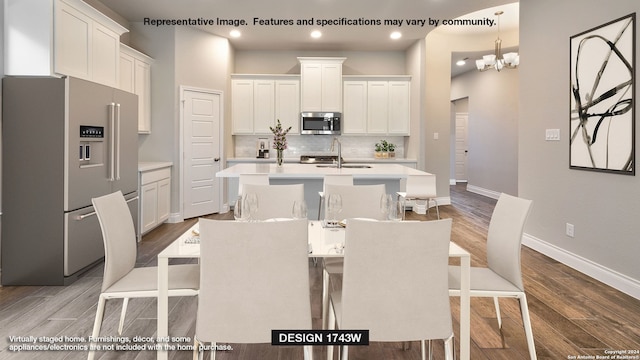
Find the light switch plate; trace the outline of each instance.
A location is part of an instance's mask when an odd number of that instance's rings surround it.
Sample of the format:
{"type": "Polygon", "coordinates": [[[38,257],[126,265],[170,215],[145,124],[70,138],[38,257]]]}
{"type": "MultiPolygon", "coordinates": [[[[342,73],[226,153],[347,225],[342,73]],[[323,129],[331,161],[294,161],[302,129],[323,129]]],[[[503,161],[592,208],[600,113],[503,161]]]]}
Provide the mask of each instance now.
{"type": "Polygon", "coordinates": [[[546,129],[545,140],[548,141],[559,141],[560,139],[560,129],[546,129]]]}

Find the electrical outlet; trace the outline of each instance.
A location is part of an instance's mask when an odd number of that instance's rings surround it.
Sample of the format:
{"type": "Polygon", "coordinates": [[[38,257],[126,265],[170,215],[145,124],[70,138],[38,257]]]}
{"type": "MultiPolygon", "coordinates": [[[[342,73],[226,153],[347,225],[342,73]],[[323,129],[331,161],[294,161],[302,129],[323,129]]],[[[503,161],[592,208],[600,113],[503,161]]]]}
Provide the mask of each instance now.
{"type": "Polygon", "coordinates": [[[569,223],[566,223],[566,235],[573,238],[574,236],[574,225],[569,223]]]}

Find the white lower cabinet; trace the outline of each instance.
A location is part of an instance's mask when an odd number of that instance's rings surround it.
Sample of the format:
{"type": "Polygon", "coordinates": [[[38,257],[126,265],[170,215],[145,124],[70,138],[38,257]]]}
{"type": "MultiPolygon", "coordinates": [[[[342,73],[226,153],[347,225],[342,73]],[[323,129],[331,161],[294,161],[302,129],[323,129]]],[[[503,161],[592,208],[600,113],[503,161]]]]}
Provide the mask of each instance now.
{"type": "Polygon", "coordinates": [[[141,234],[144,234],[161,224],[169,218],[170,214],[171,182],[171,166],[167,167],[143,171],[140,171],[140,224],[141,234]]]}

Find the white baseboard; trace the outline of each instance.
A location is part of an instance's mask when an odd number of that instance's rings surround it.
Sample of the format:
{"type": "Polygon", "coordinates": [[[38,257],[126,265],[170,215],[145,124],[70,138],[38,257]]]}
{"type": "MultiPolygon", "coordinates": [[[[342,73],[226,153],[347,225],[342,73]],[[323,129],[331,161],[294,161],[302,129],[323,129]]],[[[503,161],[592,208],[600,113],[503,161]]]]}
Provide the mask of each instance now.
{"type": "Polygon", "coordinates": [[[616,289],[637,299],[640,299],[640,281],[629,277],[614,270],[605,267],[592,261],[530,235],[525,233],[523,236],[523,245],[528,247],[554,259],[616,289]]]}
{"type": "Polygon", "coordinates": [[[469,184],[467,184],[467,188],[466,186],[467,191],[482,195],[487,197],[492,198],[497,200],[499,197],[501,193],[495,191],[482,188],[469,184]]]}

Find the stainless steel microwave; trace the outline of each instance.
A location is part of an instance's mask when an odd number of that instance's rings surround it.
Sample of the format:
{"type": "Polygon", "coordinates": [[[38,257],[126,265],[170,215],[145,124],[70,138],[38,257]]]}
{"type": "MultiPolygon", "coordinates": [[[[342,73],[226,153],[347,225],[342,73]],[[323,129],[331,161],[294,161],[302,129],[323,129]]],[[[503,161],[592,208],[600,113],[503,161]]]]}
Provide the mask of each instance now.
{"type": "Polygon", "coordinates": [[[330,135],[335,134],[339,135],[341,132],[341,113],[337,112],[301,112],[301,134],[313,134],[330,135]]]}

